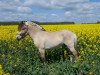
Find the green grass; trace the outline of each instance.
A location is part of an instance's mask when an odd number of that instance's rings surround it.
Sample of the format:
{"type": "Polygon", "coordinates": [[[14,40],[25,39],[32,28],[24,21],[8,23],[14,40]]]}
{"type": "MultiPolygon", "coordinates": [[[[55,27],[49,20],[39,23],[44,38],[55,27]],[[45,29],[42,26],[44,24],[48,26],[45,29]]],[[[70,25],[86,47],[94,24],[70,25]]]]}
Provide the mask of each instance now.
{"type": "Polygon", "coordinates": [[[88,51],[83,55],[82,60],[78,60],[73,63],[72,64],[69,60],[63,61],[61,60],[63,59],[58,59],[59,57],[59,52],[55,52],[54,50],[48,51],[47,50],[47,54],[46,57],[48,58],[53,57],[45,63],[47,64],[45,65],[41,64],[38,56],[38,51],[34,46],[31,40],[30,43],[28,40],[24,41],[24,40],[25,39],[21,40],[19,44],[17,40],[13,41],[0,41],[0,44],[2,44],[0,47],[0,62],[3,66],[3,70],[7,73],[10,73],[12,75],[99,75],[100,71],[99,60],[100,62],[100,56],[94,55],[96,54],[100,51],[98,49],[98,52],[92,55],[89,51],[89,48],[84,48],[84,50],[88,51]],[[11,48],[9,45],[10,42],[11,48]],[[56,55],[56,59],[55,57],[54,55],[56,55]],[[20,44],[20,43],[22,43],[24,44],[20,44]],[[13,48],[17,47],[16,48],[16,49],[13,48]],[[52,61],[52,62],[50,61],[51,59],[52,61]]]}

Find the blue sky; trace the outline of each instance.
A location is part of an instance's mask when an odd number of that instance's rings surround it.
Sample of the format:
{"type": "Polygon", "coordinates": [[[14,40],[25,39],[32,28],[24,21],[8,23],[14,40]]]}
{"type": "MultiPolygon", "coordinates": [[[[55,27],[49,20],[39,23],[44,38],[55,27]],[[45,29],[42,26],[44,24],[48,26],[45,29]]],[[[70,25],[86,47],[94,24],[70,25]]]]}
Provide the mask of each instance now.
{"type": "Polygon", "coordinates": [[[100,0],[11,0],[13,1],[9,0],[0,0],[0,21],[19,21],[26,20],[31,21],[31,20],[43,22],[58,22],[69,21],[73,21],[77,23],[87,23],[100,21],[100,0]]]}
{"type": "Polygon", "coordinates": [[[89,0],[92,2],[100,2],[100,0],[89,0]]]}

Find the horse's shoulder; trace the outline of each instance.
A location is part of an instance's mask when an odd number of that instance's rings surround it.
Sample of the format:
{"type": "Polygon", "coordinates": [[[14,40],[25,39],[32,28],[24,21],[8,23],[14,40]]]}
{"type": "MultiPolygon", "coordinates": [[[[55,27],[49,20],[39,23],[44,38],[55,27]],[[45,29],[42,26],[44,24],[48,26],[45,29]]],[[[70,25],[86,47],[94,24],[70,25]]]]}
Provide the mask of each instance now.
{"type": "Polygon", "coordinates": [[[38,31],[40,32],[37,32],[35,36],[37,37],[40,36],[44,37],[48,32],[42,31],[38,31]]]}

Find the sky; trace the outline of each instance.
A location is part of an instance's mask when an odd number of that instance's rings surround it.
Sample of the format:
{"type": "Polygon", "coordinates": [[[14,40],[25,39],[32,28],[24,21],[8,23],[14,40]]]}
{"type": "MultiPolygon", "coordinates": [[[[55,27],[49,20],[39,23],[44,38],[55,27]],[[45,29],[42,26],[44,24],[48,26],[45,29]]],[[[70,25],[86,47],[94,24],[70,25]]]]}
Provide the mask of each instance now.
{"type": "Polygon", "coordinates": [[[24,21],[22,20],[27,21],[31,21],[48,22],[64,22],[69,21],[67,22],[83,23],[94,23],[98,21],[100,21],[100,0],[0,0],[0,21],[24,21]]]}

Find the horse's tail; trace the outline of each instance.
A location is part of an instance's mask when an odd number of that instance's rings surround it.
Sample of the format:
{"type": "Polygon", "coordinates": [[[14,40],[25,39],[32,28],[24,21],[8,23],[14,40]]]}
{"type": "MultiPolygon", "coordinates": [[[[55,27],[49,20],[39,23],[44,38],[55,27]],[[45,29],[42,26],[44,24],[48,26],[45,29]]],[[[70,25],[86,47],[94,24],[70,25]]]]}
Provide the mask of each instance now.
{"type": "Polygon", "coordinates": [[[74,45],[76,49],[77,41],[77,37],[75,33],[74,36],[74,45]]]}

